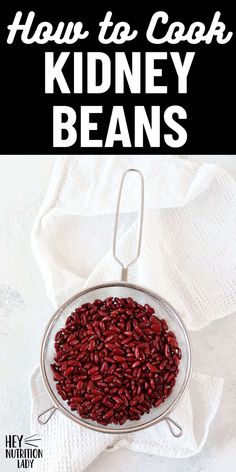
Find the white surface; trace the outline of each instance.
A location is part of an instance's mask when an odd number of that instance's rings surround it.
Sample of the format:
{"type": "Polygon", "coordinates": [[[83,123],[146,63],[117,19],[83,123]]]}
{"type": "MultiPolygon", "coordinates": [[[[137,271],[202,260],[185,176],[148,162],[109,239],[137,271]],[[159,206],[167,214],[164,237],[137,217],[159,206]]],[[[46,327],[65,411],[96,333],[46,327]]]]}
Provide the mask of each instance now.
{"type": "MultiPolygon", "coordinates": [[[[52,309],[46,297],[41,277],[32,255],[29,242],[30,230],[49,180],[54,160],[53,156],[13,157],[0,157],[0,211],[1,221],[0,244],[0,312],[1,316],[0,335],[1,385],[1,413],[0,437],[2,450],[5,434],[30,434],[30,401],[28,379],[34,367],[38,362],[38,355],[41,337],[41,328],[42,318],[46,323],[52,309]],[[6,241],[14,250],[6,251],[6,241]]],[[[101,472],[107,468],[122,472],[158,470],[162,472],[195,471],[220,472],[224,467],[229,472],[235,470],[236,456],[236,429],[235,425],[236,409],[236,385],[235,372],[236,352],[233,334],[236,329],[236,317],[233,315],[225,319],[213,323],[201,333],[195,333],[192,337],[196,356],[204,349],[208,354],[208,363],[201,366],[203,372],[225,377],[223,396],[217,417],[211,429],[206,445],[200,454],[190,459],[178,460],[158,458],[123,450],[103,454],[89,467],[88,472],[101,472]],[[218,362],[214,362],[217,356],[218,362]]],[[[222,157],[210,158],[198,157],[197,160],[219,163],[236,177],[236,157],[222,157]]],[[[3,461],[2,471],[10,472],[15,471],[15,465],[3,461]]]]}

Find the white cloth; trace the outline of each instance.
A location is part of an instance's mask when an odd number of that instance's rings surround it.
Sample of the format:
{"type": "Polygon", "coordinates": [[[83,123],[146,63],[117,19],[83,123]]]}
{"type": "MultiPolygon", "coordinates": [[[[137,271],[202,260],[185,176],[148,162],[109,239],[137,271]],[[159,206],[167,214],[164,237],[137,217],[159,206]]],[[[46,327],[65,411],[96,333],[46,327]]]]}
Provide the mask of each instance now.
{"type": "MultiPolygon", "coordinates": [[[[213,165],[196,165],[186,160],[173,157],[142,156],[101,156],[73,156],[58,159],[49,188],[33,230],[32,241],[34,252],[42,272],[49,297],[56,307],[84,287],[105,281],[119,279],[121,270],[111,253],[114,217],[118,187],[123,171],[131,167],[139,168],[143,173],[145,181],[145,213],[141,257],[129,272],[129,281],[151,288],[167,299],[181,314],[188,328],[194,330],[202,328],[213,320],[227,315],[236,310],[236,258],[235,245],[236,223],[236,185],[226,172],[213,165]]],[[[172,438],[164,422],[141,432],[120,438],[92,432],[78,426],[59,413],[55,414],[48,425],[41,428],[40,434],[47,439],[47,450],[37,469],[41,472],[66,472],[82,471],[107,445],[125,446],[134,450],[173,457],[187,457],[199,451],[205,441],[209,426],[216,413],[220,399],[223,385],[223,379],[194,373],[186,396],[171,416],[183,426],[184,434],[180,439],[172,438]]],[[[119,250],[123,257],[131,259],[134,244],[137,201],[134,177],[130,175],[125,190],[119,237],[119,250]]],[[[32,378],[33,412],[33,430],[38,430],[36,416],[51,403],[44,392],[38,370],[32,378]]]]}
{"type": "MultiPolygon", "coordinates": [[[[143,173],[145,180],[145,214],[143,230],[143,238],[140,258],[130,270],[129,279],[156,291],[170,302],[179,311],[189,330],[201,329],[211,321],[236,311],[236,253],[235,249],[236,235],[236,184],[226,172],[213,165],[196,165],[186,160],[169,157],[146,156],[142,157],[90,156],[80,157],[60,158],[54,171],[49,188],[33,230],[33,249],[44,278],[47,294],[56,307],[85,286],[90,286],[103,281],[120,279],[120,268],[112,254],[112,245],[114,218],[118,188],[123,171],[130,167],[138,167],[143,173]]],[[[126,186],[132,191],[124,193],[125,209],[120,230],[121,236],[121,249],[127,254],[135,239],[134,210],[137,197],[133,185],[126,186]]],[[[136,177],[129,175],[130,184],[136,177]]]]}
{"type": "Polygon", "coordinates": [[[173,438],[165,421],[139,432],[125,435],[118,435],[104,434],[92,431],[78,425],[57,411],[46,425],[40,427],[37,420],[38,415],[51,406],[50,400],[43,386],[39,370],[38,368],[31,377],[31,388],[33,401],[32,416],[32,434],[36,433],[40,435],[44,458],[34,462],[34,472],[81,472],[98,456],[105,450],[112,450],[113,448],[126,447],[135,451],[174,458],[185,458],[193,455],[200,451],[206,440],[209,428],[219,406],[223,385],[223,379],[209,376],[194,372],[192,376],[190,386],[183,400],[169,416],[183,426],[183,435],[179,438],[173,438]]]}

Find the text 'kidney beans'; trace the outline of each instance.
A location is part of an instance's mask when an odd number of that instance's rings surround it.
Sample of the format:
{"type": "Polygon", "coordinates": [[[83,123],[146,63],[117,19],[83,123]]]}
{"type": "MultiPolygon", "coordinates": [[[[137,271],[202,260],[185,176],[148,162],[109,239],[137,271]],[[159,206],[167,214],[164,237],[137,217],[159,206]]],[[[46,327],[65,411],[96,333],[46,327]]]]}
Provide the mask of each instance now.
{"type": "Polygon", "coordinates": [[[71,410],[76,411],[81,418],[93,420],[103,425],[107,425],[111,423],[123,425],[127,420],[139,420],[144,413],[149,413],[152,407],[157,407],[170,395],[175,384],[175,379],[179,372],[179,363],[182,356],[175,334],[169,330],[166,321],[155,316],[155,310],[147,304],[143,306],[135,301],[131,297],[125,298],[109,297],[102,301],[97,299],[92,303],[86,303],[75,309],[67,319],[65,326],[58,331],[55,337],[55,353],[54,362],[51,366],[58,393],[63,400],[67,402],[71,410]]]}

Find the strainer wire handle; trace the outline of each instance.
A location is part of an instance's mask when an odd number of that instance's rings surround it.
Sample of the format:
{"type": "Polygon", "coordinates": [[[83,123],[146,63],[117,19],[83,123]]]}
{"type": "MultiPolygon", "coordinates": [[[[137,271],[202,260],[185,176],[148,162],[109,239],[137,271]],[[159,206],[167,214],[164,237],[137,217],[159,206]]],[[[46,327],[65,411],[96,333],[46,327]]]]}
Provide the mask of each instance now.
{"type": "Polygon", "coordinates": [[[116,210],[114,230],[113,247],[113,253],[114,257],[120,265],[122,269],[122,273],[121,278],[122,281],[127,281],[128,275],[128,268],[135,262],[136,262],[140,255],[142,238],[143,223],[144,205],[144,179],[143,175],[139,169],[132,168],[125,171],[122,177],[119,190],[118,195],[116,210]],[[128,173],[134,172],[138,174],[140,178],[140,193],[141,193],[140,197],[139,220],[137,236],[137,251],[135,256],[127,265],[123,264],[123,263],[117,255],[117,235],[118,227],[120,212],[120,205],[123,187],[125,179],[128,173]]]}
{"type": "Polygon", "coordinates": [[[38,417],[38,422],[42,425],[44,425],[48,423],[48,422],[56,411],[58,409],[54,406],[51,407],[41,413],[38,417]]]}
{"type": "Polygon", "coordinates": [[[172,435],[176,438],[182,437],[183,431],[180,425],[171,418],[170,417],[166,417],[165,420],[167,424],[172,435]]]}

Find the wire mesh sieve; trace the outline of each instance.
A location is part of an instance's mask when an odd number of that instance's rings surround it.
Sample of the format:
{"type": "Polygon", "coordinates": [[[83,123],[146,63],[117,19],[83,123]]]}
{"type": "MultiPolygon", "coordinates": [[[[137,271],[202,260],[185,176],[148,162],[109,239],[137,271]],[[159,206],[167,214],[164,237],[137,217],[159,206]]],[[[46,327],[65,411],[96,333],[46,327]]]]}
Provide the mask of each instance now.
{"type": "Polygon", "coordinates": [[[142,173],[136,169],[128,169],[123,175],[118,195],[115,222],[113,246],[113,255],[122,268],[121,281],[104,283],[84,290],[74,296],[58,309],[49,322],[42,340],[40,365],[43,382],[52,401],[53,406],[39,415],[38,420],[41,424],[46,424],[57,409],[72,420],[81,425],[93,430],[106,433],[120,434],[134,432],[148,427],[165,419],[172,434],[176,437],[182,436],[182,427],[168,416],[176,407],[182,398],[190,379],[192,364],[192,354],[189,336],[185,327],[180,317],[174,308],[162,297],[144,287],[127,282],[128,274],[128,268],[139,258],[141,248],[144,206],[144,179],[142,173]],[[143,414],[138,421],[128,421],[123,425],[110,424],[105,426],[88,419],[81,418],[76,411],[72,411],[65,401],[58,394],[50,365],[53,361],[55,352],[54,343],[55,335],[65,324],[67,317],[80,305],[99,299],[104,299],[108,297],[117,297],[124,298],[131,297],[137,302],[143,305],[147,303],[153,307],[160,318],[164,318],[167,322],[169,329],[175,332],[182,352],[182,359],[179,368],[179,373],[176,379],[176,384],[170,396],[157,408],[152,408],[148,414],[143,414]],[[126,266],[117,255],[117,234],[120,211],[120,205],[123,187],[126,176],[131,172],[136,173],[140,180],[140,200],[139,219],[137,239],[137,251],[135,257],[126,266]]]}

